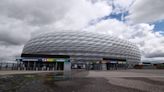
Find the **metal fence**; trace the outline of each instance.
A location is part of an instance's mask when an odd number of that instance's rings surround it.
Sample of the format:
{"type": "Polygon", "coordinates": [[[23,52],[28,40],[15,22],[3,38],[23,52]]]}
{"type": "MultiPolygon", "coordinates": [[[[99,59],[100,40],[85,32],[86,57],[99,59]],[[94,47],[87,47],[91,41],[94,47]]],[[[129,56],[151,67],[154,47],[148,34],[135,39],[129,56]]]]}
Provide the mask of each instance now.
{"type": "Polygon", "coordinates": [[[35,71],[39,70],[41,71],[45,70],[47,71],[58,70],[62,70],[58,67],[54,67],[56,66],[52,67],[42,66],[33,67],[29,67],[25,66],[26,65],[22,62],[11,63],[7,63],[3,62],[5,63],[0,63],[0,71],[3,70],[31,70],[35,71]]]}

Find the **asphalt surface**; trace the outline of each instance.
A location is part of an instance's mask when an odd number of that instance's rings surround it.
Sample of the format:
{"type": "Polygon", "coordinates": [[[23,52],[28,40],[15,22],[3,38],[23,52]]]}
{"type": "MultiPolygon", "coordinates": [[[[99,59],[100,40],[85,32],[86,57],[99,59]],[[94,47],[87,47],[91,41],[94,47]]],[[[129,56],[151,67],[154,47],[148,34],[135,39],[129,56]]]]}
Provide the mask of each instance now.
{"type": "Polygon", "coordinates": [[[164,78],[163,73],[164,75],[164,70],[130,70],[110,71],[90,71],[78,70],[74,70],[71,72],[71,76],[63,77],[63,72],[57,73],[47,73],[27,74],[1,75],[0,78],[0,92],[164,92],[164,78]]]}

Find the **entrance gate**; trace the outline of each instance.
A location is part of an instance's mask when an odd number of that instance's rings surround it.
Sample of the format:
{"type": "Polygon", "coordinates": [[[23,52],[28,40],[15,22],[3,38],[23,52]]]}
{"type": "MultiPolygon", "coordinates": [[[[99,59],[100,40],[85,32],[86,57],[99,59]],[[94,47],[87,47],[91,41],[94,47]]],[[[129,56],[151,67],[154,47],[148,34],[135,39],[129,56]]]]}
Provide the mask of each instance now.
{"type": "Polygon", "coordinates": [[[115,59],[107,58],[103,58],[104,59],[102,60],[106,62],[107,70],[114,70],[123,69],[127,69],[127,64],[126,59],[115,59]]]}
{"type": "MultiPolygon", "coordinates": [[[[64,70],[64,64],[67,63],[65,62],[70,63],[69,59],[63,58],[57,58],[59,59],[55,58],[50,58],[36,59],[37,58],[33,59],[29,58],[27,59],[26,57],[25,59],[21,59],[20,62],[20,63],[24,70],[64,70]]],[[[70,67],[71,69],[71,66],[70,67]]]]}

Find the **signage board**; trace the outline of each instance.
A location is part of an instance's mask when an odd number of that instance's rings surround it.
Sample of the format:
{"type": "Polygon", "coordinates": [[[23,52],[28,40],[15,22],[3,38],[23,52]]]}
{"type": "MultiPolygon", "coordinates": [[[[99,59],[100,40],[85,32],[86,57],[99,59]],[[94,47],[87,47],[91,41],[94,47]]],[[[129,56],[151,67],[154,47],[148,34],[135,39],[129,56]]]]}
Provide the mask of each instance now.
{"type": "Polygon", "coordinates": [[[56,59],[54,58],[44,58],[43,57],[42,62],[56,62],[56,59]]]}
{"type": "Polygon", "coordinates": [[[126,64],[126,62],[124,61],[118,61],[118,64],[126,64]]]}
{"type": "Polygon", "coordinates": [[[22,59],[22,61],[38,61],[38,59],[29,59],[26,58],[22,59]]]}
{"type": "Polygon", "coordinates": [[[66,59],[56,59],[56,62],[66,62],[68,60],[66,59]]]}
{"type": "Polygon", "coordinates": [[[110,63],[117,63],[117,61],[110,61],[110,63]]]}
{"type": "Polygon", "coordinates": [[[69,62],[69,59],[63,58],[23,58],[19,59],[16,59],[16,61],[34,61],[47,62],[69,62]]]}

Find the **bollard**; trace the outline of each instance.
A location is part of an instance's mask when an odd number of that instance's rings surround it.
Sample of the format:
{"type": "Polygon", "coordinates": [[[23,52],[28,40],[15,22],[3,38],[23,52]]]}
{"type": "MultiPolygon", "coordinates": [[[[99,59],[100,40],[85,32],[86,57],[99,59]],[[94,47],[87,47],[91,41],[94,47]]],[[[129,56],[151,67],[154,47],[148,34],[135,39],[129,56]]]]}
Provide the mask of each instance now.
{"type": "Polygon", "coordinates": [[[43,66],[42,68],[42,72],[44,70],[43,66]]]}
{"type": "Polygon", "coordinates": [[[26,71],[26,67],[23,67],[23,70],[26,71]]]}
{"type": "Polygon", "coordinates": [[[52,70],[54,71],[55,69],[53,66],[52,70]]]}
{"type": "Polygon", "coordinates": [[[56,66],[58,66],[56,61],[55,67],[57,71],[58,69],[58,67],[56,66]]]}
{"type": "Polygon", "coordinates": [[[38,71],[38,67],[36,67],[36,71],[38,71]]]}
{"type": "Polygon", "coordinates": [[[49,71],[49,67],[47,67],[47,71],[49,71]]]}
{"type": "Polygon", "coordinates": [[[18,67],[18,70],[20,70],[20,67],[18,67]]]}

